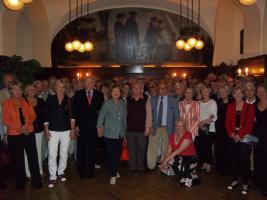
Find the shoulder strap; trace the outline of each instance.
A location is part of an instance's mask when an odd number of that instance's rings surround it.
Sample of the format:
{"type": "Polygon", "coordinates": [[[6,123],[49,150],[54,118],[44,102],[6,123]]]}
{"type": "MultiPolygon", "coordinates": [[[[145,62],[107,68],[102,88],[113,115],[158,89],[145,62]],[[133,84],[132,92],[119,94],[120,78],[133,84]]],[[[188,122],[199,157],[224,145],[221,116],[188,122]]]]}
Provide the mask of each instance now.
{"type": "Polygon", "coordinates": [[[243,124],[243,128],[245,124],[246,124],[247,120],[247,115],[249,104],[245,103],[246,104],[245,117],[243,124]]]}

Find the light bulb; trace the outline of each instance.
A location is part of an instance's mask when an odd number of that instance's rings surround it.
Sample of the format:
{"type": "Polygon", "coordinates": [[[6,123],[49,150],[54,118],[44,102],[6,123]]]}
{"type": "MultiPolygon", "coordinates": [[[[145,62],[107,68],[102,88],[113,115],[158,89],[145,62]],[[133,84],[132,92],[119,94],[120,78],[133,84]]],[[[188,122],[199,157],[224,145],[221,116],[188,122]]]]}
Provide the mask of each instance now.
{"type": "Polygon", "coordinates": [[[81,44],[79,50],[77,50],[81,53],[85,52],[85,48],[84,44],[81,44]]]}
{"type": "Polygon", "coordinates": [[[256,0],[239,0],[240,4],[241,4],[245,6],[249,6],[254,4],[258,1],[256,0]]]}
{"type": "Polygon", "coordinates": [[[69,42],[65,44],[65,50],[69,52],[72,52],[73,50],[73,46],[71,42],[69,42]]]}
{"type": "Polygon", "coordinates": [[[17,11],[23,8],[24,7],[24,3],[22,1],[18,0],[3,0],[3,4],[6,5],[4,6],[10,10],[15,11],[17,11]]]}
{"type": "Polygon", "coordinates": [[[74,40],[72,43],[73,49],[79,51],[81,44],[79,40],[74,40]]]}
{"type": "Polygon", "coordinates": [[[198,40],[195,46],[196,49],[201,50],[204,46],[204,42],[202,40],[198,40]]]}
{"type": "Polygon", "coordinates": [[[197,43],[197,39],[194,37],[190,37],[187,42],[191,47],[195,47],[196,43],[197,43]]]}
{"type": "Polygon", "coordinates": [[[84,43],[85,49],[87,51],[92,51],[94,47],[93,48],[93,43],[89,41],[88,41],[84,43]]]}
{"type": "Polygon", "coordinates": [[[181,39],[179,39],[178,41],[177,39],[176,45],[177,49],[183,49],[185,45],[185,41],[181,39]]]}
{"type": "Polygon", "coordinates": [[[34,1],[32,0],[19,0],[22,2],[26,4],[31,3],[34,1]]]}
{"type": "Polygon", "coordinates": [[[187,42],[184,47],[185,52],[186,51],[190,51],[192,48],[187,42]]]}

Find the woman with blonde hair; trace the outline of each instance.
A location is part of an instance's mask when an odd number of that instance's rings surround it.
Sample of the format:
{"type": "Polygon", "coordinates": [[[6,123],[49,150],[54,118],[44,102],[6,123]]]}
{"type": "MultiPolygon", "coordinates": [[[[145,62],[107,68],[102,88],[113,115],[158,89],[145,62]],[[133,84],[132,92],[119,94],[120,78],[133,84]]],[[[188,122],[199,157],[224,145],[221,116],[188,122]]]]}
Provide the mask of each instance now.
{"type": "MultiPolygon", "coordinates": [[[[32,83],[31,85],[27,85],[25,89],[25,94],[26,100],[28,103],[34,110],[36,117],[36,118],[33,124],[34,128],[34,135],[35,137],[37,150],[39,167],[40,171],[40,174],[43,175],[42,158],[42,151],[41,153],[42,148],[42,144],[44,132],[44,128],[43,124],[45,119],[45,103],[43,99],[38,97],[37,96],[36,89],[35,87],[32,83]]],[[[25,153],[25,161],[26,175],[29,179],[31,176],[27,160],[27,156],[25,153]]]]}
{"type": "Polygon", "coordinates": [[[189,187],[196,185],[200,183],[196,170],[198,160],[197,158],[193,140],[190,132],[186,128],[186,124],[184,120],[180,119],[176,121],[176,127],[175,131],[169,138],[169,142],[165,157],[163,161],[159,167],[163,170],[171,166],[175,174],[179,180],[179,184],[189,187]]]}
{"type": "Polygon", "coordinates": [[[3,122],[7,129],[7,141],[13,157],[15,166],[16,189],[22,189],[25,187],[26,179],[24,157],[24,151],[26,152],[28,159],[30,171],[32,176],[31,177],[32,184],[36,187],[39,188],[43,186],[41,180],[38,162],[37,152],[35,138],[34,133],[34,128],[33,124],[36,118],[36,116],[33,109],[22,96],[22,84],[17,81],[12,81],[8,87],[9,92],[11,97],[3,102],[3,122]]]}
{"type": "Polygon", "coordinates": [[[68,97],[65,92],[65,81],[61,79],[56,80],[55,87],[55,95],[49,95],[46,102],[46,121],[44,124],[45,134],[48,140],[48,150],[49,154],[48,161],[50,180],[48,186],[50,188],[54,188],[57,178],[62,182],[66,182],[66,178],[64,172],[66,168],[67,164],[68,152],[69,148],[70,140],[75,138],[75,121],[74,117],[73,108],[71,101],[68,97]],[[59,165],[57,165],[57,156],[59,156],[59,165]],[[60,151],[57,150],[60,143],[60,151]]]}

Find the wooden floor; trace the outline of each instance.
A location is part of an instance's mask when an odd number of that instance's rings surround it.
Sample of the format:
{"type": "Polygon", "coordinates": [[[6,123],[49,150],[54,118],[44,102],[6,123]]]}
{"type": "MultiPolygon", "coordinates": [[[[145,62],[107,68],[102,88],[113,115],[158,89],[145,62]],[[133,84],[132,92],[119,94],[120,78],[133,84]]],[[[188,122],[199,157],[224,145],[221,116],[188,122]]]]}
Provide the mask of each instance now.
{"type": "Polygon", "coordinates": [[[157,170],[155,172],[146,174],[141,176],[137,174],[131,176],[127,175],[127,169],[126,165],[122,165],[120,170],[121,178],[118,179],[118,184],[114,186],[110,186],[107,170],[104,161],[101,169],[97,170],[96,176],[94,179],[86,180],[81,180],[79,177],[73,162],[70,160],[67,172],[67,182],[63,183],[59,183],[52,189],[47,188],[47,181],[48,177],[44,177],[45,186],[43,189],[37,190],[31,187],[29,182],[25,190],[26,191],[16,191],[14,188],[14,181],[13,179],[8,182],[8,188],[4,190],[0,191],[0,200],[22,200],[26,199],[33,200],[239,200],[243,199],[254,200],[259,200],[264,199],[260,194],[260,192],[254,189],[250,189],[248,197],[242,197],[239,189],[233,192],[226,189],[227,184],[229,184],[230,180],[229,178],[220,176],[215,173],[208,175],[200,173],[201,181],[202,181],[201,185],[190,188],[179,187],[174,178],[167,177],[163,175],[157,170]]]}

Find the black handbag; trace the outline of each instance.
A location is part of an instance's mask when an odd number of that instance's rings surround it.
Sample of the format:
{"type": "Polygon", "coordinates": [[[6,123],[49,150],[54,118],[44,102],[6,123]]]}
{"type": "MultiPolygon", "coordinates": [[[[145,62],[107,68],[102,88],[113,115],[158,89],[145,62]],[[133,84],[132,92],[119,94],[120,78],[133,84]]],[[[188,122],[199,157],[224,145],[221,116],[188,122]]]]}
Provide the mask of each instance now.
{"type": "Polygon", "coordinates": [[[11,155],[9,150],[6,144],[2,141],[0,141],[0,163],[1,167],[3,165],[7,165],[11,163],[11,155]]]}

